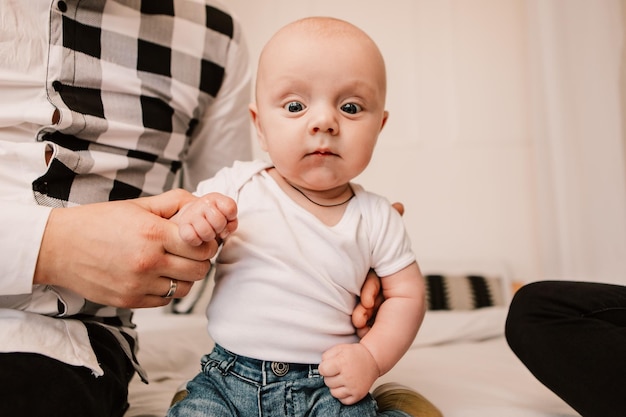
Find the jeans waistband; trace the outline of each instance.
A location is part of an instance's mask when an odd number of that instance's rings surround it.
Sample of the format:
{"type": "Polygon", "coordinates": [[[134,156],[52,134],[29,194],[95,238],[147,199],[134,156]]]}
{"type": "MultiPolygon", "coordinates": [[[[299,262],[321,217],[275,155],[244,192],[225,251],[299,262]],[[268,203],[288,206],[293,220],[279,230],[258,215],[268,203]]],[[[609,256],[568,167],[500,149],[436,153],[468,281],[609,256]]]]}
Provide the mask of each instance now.
{"type": "Polygon", "coordinates": [[[216,344],[212,352],[203,359],[204,364],[212,361],[219,370],[225,374],[231,372],[236,374],[243,378],[262,385],[278,382],[283,382],[306,378],[320,377],[317,364],[303,364],[260,360],[238,355],[231,352],[216,344]]]}

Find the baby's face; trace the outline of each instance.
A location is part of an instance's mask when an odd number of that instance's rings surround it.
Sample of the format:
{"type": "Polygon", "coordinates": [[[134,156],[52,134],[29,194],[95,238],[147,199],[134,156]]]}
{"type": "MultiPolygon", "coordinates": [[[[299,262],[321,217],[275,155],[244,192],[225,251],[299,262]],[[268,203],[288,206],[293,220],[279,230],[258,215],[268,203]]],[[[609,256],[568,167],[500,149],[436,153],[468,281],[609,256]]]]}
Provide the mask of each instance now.
{"type": "Polygon", "coordinates": [[[296,27],[278,34],[266,47],[259,64],[256,106],[251,106],[261,146],[269,155],[280,174],[294,184],[312,190],[328,190],[345,184],[363,171],[370,161],[378,136],[387,118],[384,108],[386,88],[384,62],[375,44],[360,31],[328,31],[318,32],[296,27]]]}

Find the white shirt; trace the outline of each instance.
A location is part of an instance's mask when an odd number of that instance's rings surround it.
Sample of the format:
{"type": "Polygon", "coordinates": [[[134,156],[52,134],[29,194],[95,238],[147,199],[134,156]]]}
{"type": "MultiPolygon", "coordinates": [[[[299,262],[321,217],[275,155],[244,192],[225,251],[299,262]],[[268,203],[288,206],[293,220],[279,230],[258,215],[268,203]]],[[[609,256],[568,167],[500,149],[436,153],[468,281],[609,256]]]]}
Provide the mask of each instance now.
{"type": "Polygon", "coordinates": [[[335,226],[328,226],[291,199],[266,171],[268,164],[256,161],[245,163],[238,162],[231,168],[225,168],[212,179],[201,183],[196,193],[221,192],[235,199],[238,205],[238,229],[226,239],[217,259],[215,288],[207,311],[209,332],[214,341],[233,353],[258,359],[300,363],[319,363],[322,352],[340,343],[354,343],[358,341],[350,318],[367,273],[372,268],[383,278],[406,267],[416,260],[401,218],[385,198],[366,191],[357,184],[351,184],[356,196],[347,204],[343,218],[335,226]]]}

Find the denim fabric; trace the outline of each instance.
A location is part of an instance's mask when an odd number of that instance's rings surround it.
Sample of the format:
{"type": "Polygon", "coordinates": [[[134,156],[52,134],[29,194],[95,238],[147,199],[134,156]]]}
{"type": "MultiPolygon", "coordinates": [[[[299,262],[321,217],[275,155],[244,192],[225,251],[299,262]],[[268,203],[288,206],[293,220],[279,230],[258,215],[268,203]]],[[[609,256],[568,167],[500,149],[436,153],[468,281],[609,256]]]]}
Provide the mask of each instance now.
{"type": "Polygon", "coordinates": [[[331,395],[315,365],[296,364],[264,361],[237,356],[217,345],[213,351],[201,359],[202,371],[187,384],[188,396],[169,410],[167,417],[182,417],[186,416],[201,417],[224,417],[228,416],[251,417],[296,417],[300,416],[321,417],[343,416],[348,417],[388,416],[405,417],[409,415],[399,411],[389,411],[379,414],[375,400],[369,395],[356,404],[346,407],[331,395]]]}

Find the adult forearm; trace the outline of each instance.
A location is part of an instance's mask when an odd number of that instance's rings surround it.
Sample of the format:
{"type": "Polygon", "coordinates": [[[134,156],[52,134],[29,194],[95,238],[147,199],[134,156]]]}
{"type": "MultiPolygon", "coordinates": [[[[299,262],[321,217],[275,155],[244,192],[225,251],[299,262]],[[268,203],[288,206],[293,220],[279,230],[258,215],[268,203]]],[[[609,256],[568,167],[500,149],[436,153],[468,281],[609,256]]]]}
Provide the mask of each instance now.
{"type": "Polygon", "coordinates": [[[162,297],[169,290],[171,278],[179,282],[176,297],[187,295],[193,282],[203,278],[209,270],[209,260],[215,253],[217,245],[214,241],[195,247],[186,244],[178,237],[178,227],[168,220],[187,199],[190,194],[177,190],[159,196],[135,200],[110,202],[53,210],[44,233],[33,280],[35,284],[57,285],[71,290],[92,301],[107,305],[130,308],[160,306],[170,301],[162,297]]]}

